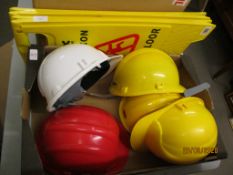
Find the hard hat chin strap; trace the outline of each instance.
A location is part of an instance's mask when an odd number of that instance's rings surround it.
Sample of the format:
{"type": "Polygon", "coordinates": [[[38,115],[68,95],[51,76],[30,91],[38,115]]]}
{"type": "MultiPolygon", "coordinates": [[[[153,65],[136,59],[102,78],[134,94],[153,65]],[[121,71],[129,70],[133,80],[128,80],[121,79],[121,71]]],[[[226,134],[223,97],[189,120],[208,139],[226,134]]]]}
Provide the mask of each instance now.
{"type": "Polygon", "coordinates": [[[208,90],[210,88],[210,84],[206,82],[204,83],[202,83],[198,85],[188,89],[184,92],[184,96],[187,97],[189,97],[197,94],[205,90],[208,90]]]}
{"type": "Polygon", "coordinates": [[[106,98],[104,99],[116,98],[116,96],[112,96],[111,94],[101,94],[88,92],[81,87],[80,84],[81,81],[78,81],[75,85],[71,87],[68,91],[61,96],[54,105],[55,110],[56,109],[65,107],[75,105],[75,102],[81,99],[85,95],[86,95],[97,98],[106,98]]]}
{"type": "Polygon", "coordinates": [[[93,97],[100,98],[110,99],[111,98],[117,98],[117,97],[110,94],[100,94],[96,93],[86,92],[86,95],[93,97]]]}

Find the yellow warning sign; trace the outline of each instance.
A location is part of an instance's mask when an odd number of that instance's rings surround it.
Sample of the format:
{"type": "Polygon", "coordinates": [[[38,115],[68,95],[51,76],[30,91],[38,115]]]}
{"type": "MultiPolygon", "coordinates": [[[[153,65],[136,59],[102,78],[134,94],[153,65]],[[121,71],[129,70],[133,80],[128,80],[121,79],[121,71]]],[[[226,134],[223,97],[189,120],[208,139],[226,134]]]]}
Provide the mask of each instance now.
{"type": "Polygon", "coordinates": [[[192,43],[204,39],[215,27],[210,18],[205,16],[205,13],[191,13],[186,16],[186,12],[111,12],[108,11],[101,15],[100,16],[98,11],[61,10],[42,10],[28,9],[12,8],[10,13],[13,30],[16,42],[20,53],[26,58],[27,47],[30,46],[29,34],[41,34],[46,37],[48,45],[58,46],[75,43],[88,44],[93,46],[103,51],[108,54],[126,54],[136,49],[143,48],[157,48],[162,50],[171,55],[179,55],[192,43]],[[65,15],[61,15],[61,11],[63,11],[65,15]],[[129,14],[124,17],[124,13],[129,14]],[[174,13],[173,17],[170,16],[174,13]]]}

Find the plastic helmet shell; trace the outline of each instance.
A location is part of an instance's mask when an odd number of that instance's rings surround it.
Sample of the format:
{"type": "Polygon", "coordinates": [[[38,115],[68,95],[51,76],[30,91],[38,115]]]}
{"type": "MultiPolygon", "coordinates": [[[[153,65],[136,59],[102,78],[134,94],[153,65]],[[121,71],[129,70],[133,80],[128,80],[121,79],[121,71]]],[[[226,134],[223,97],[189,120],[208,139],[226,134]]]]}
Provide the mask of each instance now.
{"type": "MultiPolygon", "coordinates": [[[[63,108],[51,114],[43,124],[37,138],[37,145],[45,168],[52,172],[57,172],[57,174],[61,174],[65,172],[78,173],[105,173],[105,171],[112,171],[108,169],[119,157],[127,158],[128,149],[121,141],[119,135],[119,125],[110,114],[98,108],[87,106],[73,106],[71,107],[63,108]]],[[[118,167],[115,171],[119,170],[123,166],[118,167]]]]}
{"type": "Polygon", "coordinates": [[[119,64],[116,69],[114,74],[112,83],[110,87],[110,91],[113,95],[120,96],[137,96],[155,93],[184,93],[185,88],[179,84],[179,76],[177,68],[172,58],[165,53],[157,49],[151,48],[142,48],[144,49],[139,49],[132,52],[125,57],[119,64]]]}
{"type": "Polygon", "coordinates": [[[133,97],[128,97],[122,98],[122,99],[119,106],[119,113],[120,119],[124,127],[129,131],[131,131],[136,122],[144,116],[161,108],[181,98],[181,94],[176,94],[168,93],[166,94],[153,94],[141,96],[133,97]]]}
{"type": "Polygon", "coordinates": [[[47,107],[48,111],[52,111],[56,109],[53,106],[60,97],[79,80],[95,67],[98,66],[105,61],[108,60],[108,56],[102,52],[92,47],[87,45],[77,44],[73,44],[71,45],[67,45],[59,48],[55,50],[48,55],[46,57],[43,61],[40,67],[38,75],[38,83],[39,89],[42,95],[46,98],[48,106],[47,107]]]}
{"type": "Polygon", "coordinates": [[[217,141],[217,126],[213,116],[205,107],[203,102],[201,99],[194,97],[188,97],[179,100],[162,109],[148,115],[137,122],[133,129],[130,140],[131,141],[131,145],[135,150],[142,151],[148,148],[152,152],[157,156],[169,162],[175,163],[182,164],[192,163],[204,158],[208,153],[202,150],[202,153],[187,154],[184,152],[186,148],[208,149],[215,148],[217,141]]]}

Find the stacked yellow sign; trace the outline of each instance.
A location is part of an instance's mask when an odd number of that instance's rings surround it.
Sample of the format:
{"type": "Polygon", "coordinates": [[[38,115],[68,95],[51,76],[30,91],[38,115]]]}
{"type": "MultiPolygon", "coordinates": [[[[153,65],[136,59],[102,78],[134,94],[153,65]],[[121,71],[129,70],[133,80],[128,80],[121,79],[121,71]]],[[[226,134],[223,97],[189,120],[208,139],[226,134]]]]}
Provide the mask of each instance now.
{"type": "Polygon", "coordinates": [[[41,34],[45,36],[47,40],[47,44],[53,46],[57,46],[74,43],[88,44],[94,46],[108,54],[126,54],[136,49],[153,47],[162,50],[170,55],[176,56],[181,54],[191,43],[202,40],[212,31],[215,27],[210,18],[203,12],[136,12],[104,11],[92,11],[70,10],[33,9],[23,8],[17,8],[15,7],[10,9],[10,16],[14,34],[17,45],[20,52],[24,58],[26,57],[27,49],[30,44],[29,34],[41,34]]]}

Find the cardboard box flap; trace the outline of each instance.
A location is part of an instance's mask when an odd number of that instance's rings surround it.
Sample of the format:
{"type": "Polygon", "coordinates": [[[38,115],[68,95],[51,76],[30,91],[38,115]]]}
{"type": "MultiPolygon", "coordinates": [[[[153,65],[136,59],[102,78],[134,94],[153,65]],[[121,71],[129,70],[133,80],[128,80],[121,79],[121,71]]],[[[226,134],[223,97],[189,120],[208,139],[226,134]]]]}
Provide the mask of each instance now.
{"type": "Polygon", "coordinates": [[[64,1],[60,0],[49,0],[45,2],[46,1],[38,0],[33,0],[33,5],[35,8],[64,9],[72,9],[93,10],[106,10],[127,11],[183,11],[189,3],[191,1],[189,0],[180,1],[176,0],[148,0],[144,1],[138,0],[130,1],[132,0],[97,0],[84,0],[86,1],[80,0],[68,0],[64,1]]]}

